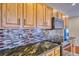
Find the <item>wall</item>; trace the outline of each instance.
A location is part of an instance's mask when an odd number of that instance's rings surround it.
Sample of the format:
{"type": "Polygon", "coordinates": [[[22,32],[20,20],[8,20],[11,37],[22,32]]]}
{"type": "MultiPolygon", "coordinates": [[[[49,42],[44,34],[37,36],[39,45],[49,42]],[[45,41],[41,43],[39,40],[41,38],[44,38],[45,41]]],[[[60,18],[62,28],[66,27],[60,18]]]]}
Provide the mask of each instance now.
{"type": "Polygon", "coordinates": [[[3,29],[5,30],[0,30],[1,31],[0,36],[0,50],[4,49],[13,48],[19,46],[27,45],[28,44],[38,42],[43,40],[47,40],[51,39],[52,40],[56,37],[62,36],[63,34],[62,30],[61,29],[59,30],[60,29],[56,30],[49,30],[35,29],[28,29],[30,30],[22,29],[3,29]]]}
{"type": "Polygon", "coordinates": [[[79,46],[79,17],[73,17],[69,18],[69,26],[70,36],[75,37],[76,37],[75,44],[75,45],[79,46]]]}

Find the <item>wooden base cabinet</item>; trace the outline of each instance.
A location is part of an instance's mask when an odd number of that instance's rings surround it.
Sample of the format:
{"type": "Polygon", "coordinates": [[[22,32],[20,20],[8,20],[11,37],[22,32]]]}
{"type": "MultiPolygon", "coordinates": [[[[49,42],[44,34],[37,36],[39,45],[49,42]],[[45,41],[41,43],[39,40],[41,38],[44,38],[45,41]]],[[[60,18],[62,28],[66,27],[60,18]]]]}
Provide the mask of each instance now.
{"type": "Polygon", "coordinates": [[[60,47],[57,47],[53,50],[55,51],[54,56],[60,56],[61,51],[60,53],[60,47]]]}
{"type": "Polygon", "coordinates": [[[46,56],[54,56],[54,50],[52,50],[52,51],[47,53],[46,56]]]}
{"type": "Polygon", "coordinates": [[[43,56],[60,56],[60,52],[61,54],[60,50],[60,46],[58,46],[54,48],[40,55],[43,56]]]}

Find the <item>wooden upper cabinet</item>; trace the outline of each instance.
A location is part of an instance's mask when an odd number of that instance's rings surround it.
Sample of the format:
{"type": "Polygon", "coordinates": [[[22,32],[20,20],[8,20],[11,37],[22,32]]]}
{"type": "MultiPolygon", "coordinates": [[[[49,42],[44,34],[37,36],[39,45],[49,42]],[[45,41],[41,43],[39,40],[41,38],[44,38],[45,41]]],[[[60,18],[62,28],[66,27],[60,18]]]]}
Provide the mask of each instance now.
{"type": "Polygon", "coordinates": [[[66,17],[62,12],[62,19],[64,22],[64,27],[68,27],[69,24],[68,17],[66,17]]]}
{"type": "Polygon", "coordinates": [[[37,4],[37,27],[44,29],[51,29],[51,24],[52,12],[52,8],[50,8],[45,4],[37,4]]]}
{"type": "Polygon", "coordinates": [[[2,11],[2,7],[1,9],[2,6],[0,2],[0,29],[1,27],[1,23],[2,17],[1,15],[2,11]]]}
{"type": "Polygon", "coordinates": [[[10,28],[18,28],[22,25],[20,25],[21,15],[21,5],[16,3],[5,3],[7,4],[3,4],[2,9],[3,13],[2,11],[3,15],[2,13],[3,24],[2,22],[3,27],[7,28],[5,27],[10,28]]]}
{"type": "Polygon", "coordinates": [[[62,18],[64,21],[64,28],[66,25],[66,19],[64,15],[63,14],[63,18],[62,18]]]}
{"type": "Polygon", "coordinates": [[[61,19],[62,19],[62,15],[59,11],[58,13],[58,18],[61,19]]]}
{"type": "Polygon", "coordinates": [[[52,8],[50,8],[46,6],[46,20],[45,18],[46,26],[45,25],[46,29],[51,29],[52,25],[51,27],[52,23],[51,25],[52,13],[52,8]]]}
{"type": "Polygon", "coordinates": [[[61,17],[60,15],[60,19],[64,20],[62,18],[62,13],[60,13],[61,17]]]}
{"type": "Polygon", "coordinates": [[[36,6],[37,10],[37,27],[40,28],[44,28],[44,8],[43,4],[37,4],[37,8],[36,6]]]}
{"type": "Polygon", "coordinates": [[[53,17],[57,17],[57,10],[55,9],[53,9],[53,17]]]}
{"type": "Polygon", "coordinates": [[[61,19],[64,20],[64,13],[61,13],[61,19]]]}
{"type": "Polygon", "coordinates": [[[27,3],[26,5],[26,3],[22,6],[24,6],[23,10],[24,8],[23,12],[24,18],[23,16],[24,20],[23,18],[24,22],[24,27],[27,29],[36,27],[36,4],[31,3],[27,3]]]}
{"type": "Polygon", "coordinates": [[[65,17],[65,27],[68,27],[69,25],[68,17],[65,17]]]}

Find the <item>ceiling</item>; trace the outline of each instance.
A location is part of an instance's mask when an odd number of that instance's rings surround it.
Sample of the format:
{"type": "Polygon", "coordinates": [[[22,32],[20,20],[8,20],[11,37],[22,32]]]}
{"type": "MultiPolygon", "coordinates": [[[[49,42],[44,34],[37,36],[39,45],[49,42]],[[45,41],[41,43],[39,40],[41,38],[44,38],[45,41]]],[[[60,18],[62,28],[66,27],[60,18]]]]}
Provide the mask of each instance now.
{"type": "Polygon", "coordinates": [[[58,11],[63,12],[67,15],[71,17],[74,16],[79,16],[79,3],[76,3],[76,5],[72,6],[72,3],[47,3],[47,5],[58,10],[58,11]]]}

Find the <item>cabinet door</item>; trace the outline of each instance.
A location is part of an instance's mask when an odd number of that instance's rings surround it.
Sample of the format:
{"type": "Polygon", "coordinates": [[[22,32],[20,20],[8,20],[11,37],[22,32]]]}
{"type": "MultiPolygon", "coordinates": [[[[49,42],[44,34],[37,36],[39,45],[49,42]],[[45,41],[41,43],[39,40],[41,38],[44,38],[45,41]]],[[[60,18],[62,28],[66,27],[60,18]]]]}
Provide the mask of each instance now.
{"type": "Polygon", "coordinates": [[[44,11],[43,4],[37,4],[37,26],[38,28],[42,28],[43,30],[44,26],[44,11]]]}
{"type": "Polygon", "coordinates": [[[0,30],[1,28],[1,22],[2,18],[1,14],[2,10],[1,11],[2,7],[1,9],[1,2],[0,5],[0,30]]]}
{"type": "Polygon", "coordinates": [[[52,13],[52,9],[48,7],[46,7],[46,19],[45,20],[46,24],[45,22],[46,27],[45,25],[46,29],[51,29],[52,25],[51,27],[51,23],[52,13]]]}
{"type": "Polygon", "coordinates": [[[60,56],[60,47],[56,47],[55,50],[54,56],[55,55],[56,56],[60,56]]]}
{"type": "Polygon", "coordinates": [[[46,56],[54,56],[54,50],[51,51],[47,53],[46,52],[46,56]]]}
{"type": "Polygon", "coordinates": [[[3,4],[2,8],[3,12],[2,16],[3,18],[3,27],[13,28],[17,28],[20,27],[20,22],[21,16],[20,12],[21,14],[20,4],[14,3],[5,3],[7,4],[3,4]]]}
{"type": "Polygon", "coordinates": [[[65,23],[64,26],[66,27],[70,26],[69,25],[68,17],[65,17],[64,22],[65,23]]]}
{"type": "Polygon", "coordinates": [[[58,12],[58,18],[61,19],[62,19],[62,16],[60,12],[58,12]]]}
{"type": "Polygon", "coordinates": [[[64,13],[61,13],[61,19],[64,20],[64,13]]]}
{"type": "Polygon", "coordinates": [[[24,26],[26,29],[31,28],[37,27],[36,26],[36,4],[30,3],[26,4],[25,2],[24,7],[24,20],[23,18],[24,22],[24,26]]]}
{"type": "Polygon", "coordinates": [[[53,9],[53,17],[57,17],[57,10],[55,9],[53,9]]]}
{"type": "Polygon", "coordinates": [[[64,22],[64,28],[66,25],[66,19],[64,14],[62,12],[62,19],[64,22]]]}

